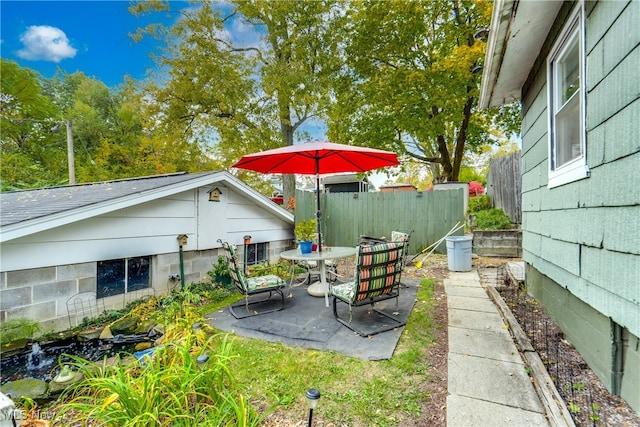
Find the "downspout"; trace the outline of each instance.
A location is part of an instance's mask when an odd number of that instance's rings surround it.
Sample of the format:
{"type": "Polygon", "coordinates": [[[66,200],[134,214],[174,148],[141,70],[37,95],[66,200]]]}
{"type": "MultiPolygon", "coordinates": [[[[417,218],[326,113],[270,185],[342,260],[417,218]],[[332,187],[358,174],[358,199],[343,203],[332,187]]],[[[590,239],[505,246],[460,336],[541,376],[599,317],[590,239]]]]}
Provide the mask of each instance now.
{"type": "Polygon", "coordinates": [[[615,322],[610,318],[611,355],[611,393],[619,396],[621,391],[621,384],[624,371],[623,364],[623,344],[622,335],[623,331],[621,326],[615,322]]]}

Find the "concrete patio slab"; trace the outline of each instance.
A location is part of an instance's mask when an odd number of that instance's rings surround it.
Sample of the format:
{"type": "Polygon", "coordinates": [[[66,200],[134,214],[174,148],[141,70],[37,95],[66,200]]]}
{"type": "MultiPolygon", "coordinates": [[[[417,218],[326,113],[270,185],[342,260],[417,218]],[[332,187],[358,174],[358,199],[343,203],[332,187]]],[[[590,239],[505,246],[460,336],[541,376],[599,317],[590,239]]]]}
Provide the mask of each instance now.
{"type": "Polygon", "coordinates": [[[548,427],[549,424],[544,414],[539,412],[528,411],[520,408],[507,406],[484,400],[469,398],[464,396],[450,395],[447,399],[447,427],[518,427],[522,426],[533,427],[548,427]],[[489,425],[486,420],[490,420],[489,425]]]}
{"type": "Polygon", "coordinates": [[[482,288],[479,284],[477,277],[476,279],[445,279],[444,282],[445,286],[456,286],[469,287],[482,288]]]}
{"type": "Polygon", "coordinates": [[[451,272],[445,283],[448,303],[448,341],[449,345],[448,370],[447,425],[451,427],[465,426],[491,427],[532,426],[549,426],[545,410],[526,370],[524,362],[514,343],[506,323],[480,283],[479,276],[467,273],[451,272]]]}
{"type": "Polygon", "coordinates": [[[508,406],[521,408],[530,411],[543,413],[544,410],[532,385],[531,380],[526,371],[524,363],[514,363],[480,357],[450,353],[448,358],[449,368],[449,393],[493,402],[508,406]]]}
{"type": "Polygon", "coordinates": [[[449,308],[448,312],[449,326],[479,330],[492,331],[499,331],[505,328],[505,324],[501,316],[496,312],[492,313],[466,310],[462,310],[449,308]]]}
{"type": "Polygon", "coordinates": [[[451,309],[468,310],[491,313],[496,313],[496,307],[494,303],[490,300],[486,298],[482,298],[463,296],[455,295],[451,295],[447,298],[448,308],[451,309]]]}
{"type": "Polygon", "coordinates": [[[522,363],[522,358],[513,345],[512,338],[507,330],[497,331],[490,331],[470,330],[463,328],[449,327],[449,352],[464,355],[483,357],[489,359],[514,363],[522,363]]]}
{"type": "Polygon", "coordinates": [[[482,287],[478,286],[471,287],[451,285],[445,285],[445,289],[449,298],[450,295],[457,296],[462,296],[480,298],[487,298],[486,291],[482,287]]]}

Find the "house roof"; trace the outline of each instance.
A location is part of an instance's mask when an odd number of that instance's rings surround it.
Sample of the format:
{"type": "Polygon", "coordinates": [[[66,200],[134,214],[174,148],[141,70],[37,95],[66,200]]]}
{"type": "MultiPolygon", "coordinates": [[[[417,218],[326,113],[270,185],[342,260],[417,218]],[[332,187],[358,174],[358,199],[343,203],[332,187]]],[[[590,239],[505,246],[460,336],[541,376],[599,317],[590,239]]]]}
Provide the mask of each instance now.
{"type": "Polygon", "coordinates": [[[550,30],[563,2],[556,0],[545,1],[529,0],[495,0],[482,79],[480,102],[480,107],[485,108],[497,106],[520,99],[522,88],[550,30]]]}
{"type": "Polygon", "coordinates": [[[273,202],[226,171],[189,174],[179,173],[102,182],[0,193],[0,241],[6,241],[44,230],[175,194],[203,186],[222,183],[234,188],[248,197],[254,199],[256,203],[288,222],[293,222],[293,215],[273,202]]]}
{"type": "Polygon", "coordinates": [[[326,176],[322,178],[322,183],[326,185],[349,183],[353,183],[362,182],[368,183],[368,180],[366,176],[360,176],[360,178],[358,174],[352,173],[354,174],[346,174],[334,175],[326,176]]]}

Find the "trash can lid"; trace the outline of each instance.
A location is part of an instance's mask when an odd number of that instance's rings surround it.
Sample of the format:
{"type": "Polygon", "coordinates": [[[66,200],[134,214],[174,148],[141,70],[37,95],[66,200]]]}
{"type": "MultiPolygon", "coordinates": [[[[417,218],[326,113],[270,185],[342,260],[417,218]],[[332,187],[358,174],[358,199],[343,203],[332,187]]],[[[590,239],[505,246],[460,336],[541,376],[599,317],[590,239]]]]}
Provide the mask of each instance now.
{"type": "Polygon", "coordinates": [[[446,238],[446,241],[453,241],[451,242],[460,241],[467,241],[472,240],[472,237],[466,236],[451,236],[446,238]]]}

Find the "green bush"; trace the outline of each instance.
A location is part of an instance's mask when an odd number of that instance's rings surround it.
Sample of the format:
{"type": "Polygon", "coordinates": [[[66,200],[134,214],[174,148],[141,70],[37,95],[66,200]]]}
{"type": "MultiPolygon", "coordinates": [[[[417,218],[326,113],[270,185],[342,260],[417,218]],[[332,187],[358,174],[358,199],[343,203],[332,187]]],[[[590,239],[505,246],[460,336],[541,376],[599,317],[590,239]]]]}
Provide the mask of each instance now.
{"type": "MultiPolygon", "coordinates": [[[[280,260],[276,263],[272,264],[266,261],[250,266],[248,270],[248,276],[252,277],[272,274],[287,280],[291,278],[292,272],[292,267],[288,262],[280,260]]],[[[296,275],[303,273],[305,270],[296,265],[293,274],[296,275]]]]}
{"type": "Polygon", "coordinates": [[[220,278],[230,278],[229,263],[226,256],[218,256],[217,262],[218,263],[214,265],[212,270],[206,273],[213,279],[220,278]]]}
{"type": "Polygon", "coordinates": [[[480,230],[499,230],[511,228],[511,219],[506,215],[502,209],[494,208],[492,209],[482,210],[475,213],[476,217],[476,228],[480,230]]]}
{"type": "Polygon", "coordinates": [[[487,195],[480,195],[469,198],[468,213],[474,213],[485,210],[491,209],[492,205],[490,197],[487,195]]]}
{"type": "Polygon", "coordinates": [[[119,364],[111,366],[105,362],[95,365],[75,356],[71,356],[70,366],[84,375],[85,380],[67,389],[57,412],[57,420],[82,425],[125,426],[130,427],[151,426],[258,426],[267,414],[268,410],[261,414],[238,388],[229,364],[234,355],[227,334],[206,338],[192,331],[179,342],[172,342],[157,348],[151,357],[145,356],[143,361],[134,360],[127,363],[121,360],[119,364]]]}

